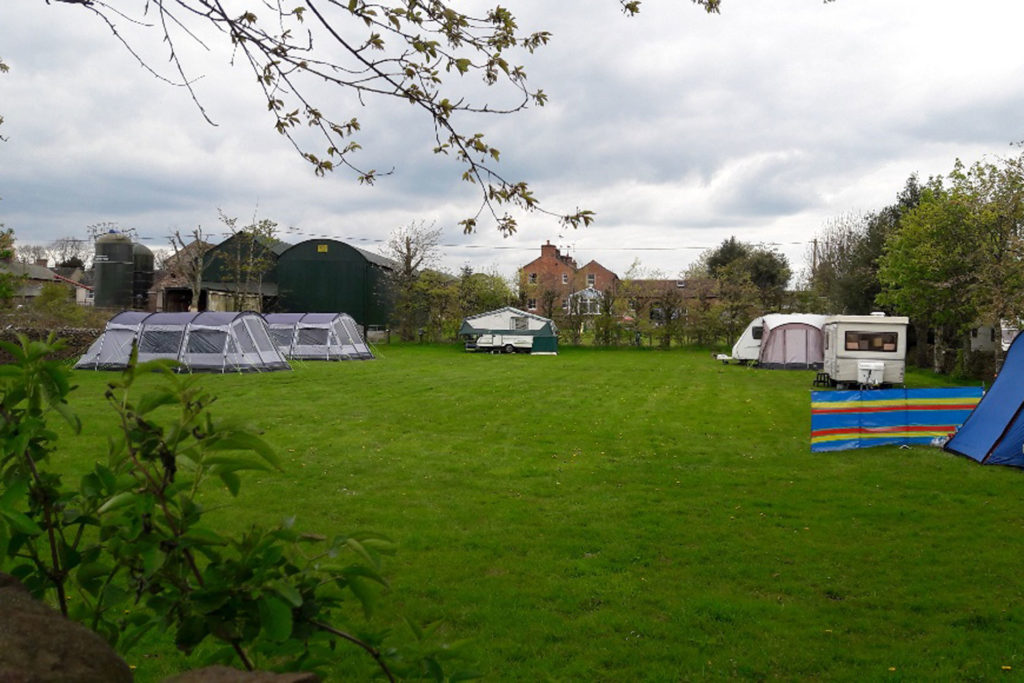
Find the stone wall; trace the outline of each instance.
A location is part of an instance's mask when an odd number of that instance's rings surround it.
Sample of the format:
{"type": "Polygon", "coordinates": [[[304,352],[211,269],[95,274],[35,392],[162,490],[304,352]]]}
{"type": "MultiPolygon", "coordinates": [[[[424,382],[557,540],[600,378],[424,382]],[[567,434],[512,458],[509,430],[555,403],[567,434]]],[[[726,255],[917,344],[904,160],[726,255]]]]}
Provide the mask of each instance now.
{"type": "MultiPolygon", "coordinates": [[[[18,344],[18,333],[23,334],[31,340],[45,340],[51,331],[56,333],[57,337],[66,341],[67,345],[56,357],[60,359],[77,360],[102,333],[103,329],[83,328],[63,328],[49,329],[22,327],[11,325],[5,325],[0,330],[0,341],[18,344]]],[[[12,362],[11,356],[4,350],[0,348],[0,363],[4,364],[12,362]]]]}

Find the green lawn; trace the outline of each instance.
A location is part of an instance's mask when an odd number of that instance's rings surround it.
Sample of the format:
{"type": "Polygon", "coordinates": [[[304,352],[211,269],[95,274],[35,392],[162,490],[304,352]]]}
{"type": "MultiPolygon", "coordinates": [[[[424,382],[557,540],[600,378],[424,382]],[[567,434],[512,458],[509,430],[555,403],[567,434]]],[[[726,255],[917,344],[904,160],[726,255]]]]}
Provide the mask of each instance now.
{"type": "MultiPolygon", "coordinates": [[[[204,378],[217,397],[214,415],[242,417],[261,428],[283,457],[284,473],[248,475],[238,500],[214,494],[228,524],[271,523],[295,514],[299,528],[329,533],[369,528],[392,536],[400,550],[385,568],[393,589],[382,601],[381,617],[405,614],[417,622],[441,621],[441,633],[450,640],[472,639],[464,653],[487,680],[556,680],[659,681],[705,679],[939,680],[991,678],[1024,670],[1022,567],[1022,472],[983,466],[932,448],[881,448],[824,454],[809,453],[811,372],[761,371],[714,362],[706,351],[564,349],[558,357],[470,355],[453,346],[384,346],[375,362],[297,363],[293,372],[204,378]]],[[[81,437],[68,437],[66,447],[83,465],[100,456],[113,418],[101,399],[106,373],[78,372],[74,406],[87,422],[81,437]]],[[[128,656],[142,682],[183,666],[175,653],[150,645],[128,656]]],[[[912,385],[943,383],[916,374],[912,385]]]]}

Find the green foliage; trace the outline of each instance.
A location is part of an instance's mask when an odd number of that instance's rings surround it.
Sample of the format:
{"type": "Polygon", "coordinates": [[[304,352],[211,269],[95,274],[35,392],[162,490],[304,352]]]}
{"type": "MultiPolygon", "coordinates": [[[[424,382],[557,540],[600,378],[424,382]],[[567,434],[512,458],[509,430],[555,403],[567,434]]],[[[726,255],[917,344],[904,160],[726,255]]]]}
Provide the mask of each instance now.
{"type": "Polygon", "coordinates": [[[867,314],[877,309],[876,299],[882,288],[878,276],[879,260],[884,252],[886,241],[897,231],[901,218],[919,204],[921,191],[916,175],[910,175],[895,203],[878,211],[860,217],[848,216],[840,217],[825,227],[815,240],[813,251],[809,254],[812,265],[809,281],[810,289],[823,303],[811,309],[831,313],[854,314],[867,314]]]}
{"type": "Polygon", "coordinates": [[[389,647],[395,666],[385,660],[383,634],[362,634],[334,625],[358,610],[369,618],[377,600],[373,585],[388,586],[381,573],[381,556],[394,550],[389,539],[373,533],[339,534],[330,538],[298,532],[290,521],[270,528],[248,526],[235,534],[208,520],[205,497],[211,484],[219,484],[233,496],[240,494],[242,472],[280,469],[277,454],[258,434],[239,424],[214,419],[209,409],[214,399],[192,377],[175,374],[170,363],[132,364],[104,393],[120,425],[109,439],[106,462],[96,462],[74,487],[63,483],[67,460],[47,419],[57,413],[77,431],[81,425],[68,406],[70,371],[48,357],[61,346],[58,341],[32,342],[22,337],[19,345],[3,344],[16,363],[0,368],[0,479],[0,566],[20,579],[38,599],[52,598],[64,614],[88,625],[125,653],[149,633],[168,633],[179,650],[189,654],[207,640],[218,642],[208,660],[269,669],[317,669],[331,658],[336,638],[353,643],[369,654],[385,676],[421,669],[443,676],[441,665],[428,645],[416,642],[417,657],[389,647]],[[151,371],[161,373],[163,382],[137,395],[133,388],[140,376],[151,371]]]}
{"type": "Polygon", "coordinates": [[[723,241],[720,246],[702,255],[701,260],[706,267],[708,275],[722,284],[721,296],[734,308],[747,308],[747,293],[752,285],[757,298],[756,304],[761,310],[754,313],[761,313],[778,310],[782,307],[785,290],[792,273],[786,258],[776,250],[767,247],[740,242],[733,236],[723,241]]]}

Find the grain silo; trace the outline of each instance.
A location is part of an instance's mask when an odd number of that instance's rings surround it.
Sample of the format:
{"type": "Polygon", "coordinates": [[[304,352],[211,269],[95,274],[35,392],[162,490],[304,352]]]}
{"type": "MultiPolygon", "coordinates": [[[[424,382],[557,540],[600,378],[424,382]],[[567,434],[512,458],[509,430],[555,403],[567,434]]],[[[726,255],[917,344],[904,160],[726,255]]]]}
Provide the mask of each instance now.
{"type": "Polygon", "coordinates": [[[95,272],[95,284],[94,305],[98,307],[124,309],[131,308],[133,300],[134,247],[130,237],[122,233],[112,231],[96,237],[95,246],[94,268],[95,272]]]}

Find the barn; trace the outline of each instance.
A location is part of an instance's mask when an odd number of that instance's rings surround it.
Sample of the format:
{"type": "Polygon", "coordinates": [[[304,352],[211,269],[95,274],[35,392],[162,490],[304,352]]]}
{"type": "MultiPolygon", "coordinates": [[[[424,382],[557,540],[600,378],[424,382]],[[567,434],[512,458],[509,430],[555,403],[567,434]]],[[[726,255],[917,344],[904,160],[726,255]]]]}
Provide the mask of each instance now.
{"type": "Polygon", "coordinates": [[[298,243],[281,252],[276,263],[277,290],[278,298],[276,310],[281,312],[328,313],[344,311],[365,328],[371,326],[384,326],[388,324],[391,311],[388,277],[394,266],[393,262],[381,256],[332,239],[312,239],[298,243]]]}

